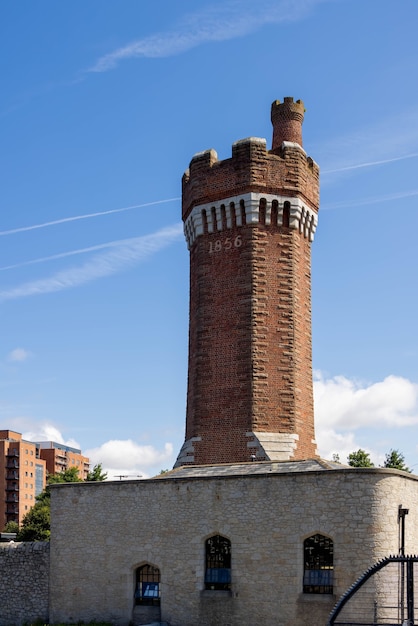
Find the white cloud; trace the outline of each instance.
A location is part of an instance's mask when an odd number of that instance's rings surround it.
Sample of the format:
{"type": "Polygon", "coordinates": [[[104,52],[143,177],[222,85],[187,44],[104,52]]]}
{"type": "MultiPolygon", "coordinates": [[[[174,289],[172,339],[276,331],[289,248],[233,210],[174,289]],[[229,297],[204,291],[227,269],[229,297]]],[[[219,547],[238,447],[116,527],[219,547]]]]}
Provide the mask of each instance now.
{"type": "MultiPolygon", "coordinates": [[[[331,458],[334,453],[338,453],[343,463],[350,452],[364,446],[357,443],[355,438],[362,433],[363,429],[375,430],[375,436],[370,439],[372,445],[376,445],[384,430],[407,428],[418,424],[418,385],[404,378],[391,375],[376,383],[365,383],[340,376],[326,378],[319,372],[315,372],[314,384],[316,436],[320,455],[325,458],[331,458]]],[[[372,452],[374,457],[381,457],[381,451],[370,447],[366,450],[372,452]]]]}
{"type": "Polygon", "coordinates": [[[318,4],[328,0],[260,0],[256,3],[252,0],[230,0],[230,1],[209,6],[201,10],[185,16],[173,30],[158,33],[142,38],[101,57],[89,71],[94,72],[104,72],[114,68],[122,60],[139,57],[146,58],[156,58],[167,57],[179,54],[205,43],[223,41],[244,36],[259,29],[266,24],[288,22],[304,18],[312,8],[318,4]]]}
{"type": "Polygon", "coordinates": [[[108,474],[108,479],[114,479],[118,477],[141,477],[145,478],[173,465],[173,447],[171,443],[166,443],[163,450],[157,450],[154,446],[148,445],[141,445],[129,439],[127,440],[110,440],[98,447],[87,450],[83,453],[90,458],[90,463],[92,468],[95,464],[101,463],[104,469],[108,474]],[[153,468],[150,474],[147,473],[153,468]]]}
{"type": "Polygon", "coordinates": [[[14,362],[22,362],[28,359],[30,355],[30,352],[22,348],[16,348],[10,352],[8,356],[8,360],[14,362]]]}
{"type": "Polygon", "coordinates": [[[381,382],[366,384],[339,375],[328,380],[319,375],[314,382],[315,392],[315,411],[317,422],[320,426],[324,425],[337,427],[347,430],[374,426],[380,427],[407,426],[418,424],[418,385],[404,378],[391,375],[387,377],[381,382]]]}
{"type": "MultiPolygon", "coordinates": [[[[107,251],[96,255],[82,265],[58,272],[49,277],[29,282],[0,292],[0,301],[9,300],[35,295],[55,292],[81,285],[96,279],[117,273],[135,264],[157,252],[179,238],[184,233],[181,223],[160,230],[153,234],[105,244],[111,248],[107,251]]],[[[70,254],[76,254],[75,250],[70,254]]]]}
{"type": "Polygon", "coordinates": [[[73,438],[65,439],[60,430],[55,426],[49,423],[46,422],[42,423],[33,423],[26,431],[22,432],[23,439],[34,442],[51,441],[79,449],[80,449],[80,444],[75,440],[73,438]]]}

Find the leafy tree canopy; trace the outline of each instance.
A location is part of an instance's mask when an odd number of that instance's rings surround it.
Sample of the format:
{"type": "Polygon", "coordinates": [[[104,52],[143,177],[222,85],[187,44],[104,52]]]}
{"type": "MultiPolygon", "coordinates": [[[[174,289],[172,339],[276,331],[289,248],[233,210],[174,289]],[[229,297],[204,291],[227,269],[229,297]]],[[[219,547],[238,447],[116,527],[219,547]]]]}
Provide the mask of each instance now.
{"type": "Polygon", "coordinates": [[[19,530],[19,525],[17,522],[13,521],[8,521],[10,522],[7,522],[4,528],[3,532],[8,533],[17,533],[19,530]]]}
{"type": "Polygon", "coordinates": [[[405,462],[405,458],[403,454],[397,450],[391,449],[386,455],[385,461],[382,467],[388,468],[392,468],[400,470],[411,473],[411,470],[406,466],[405,462]]]}
{"type": "Polygon", "coordinates": [[[348,455],[348,465],[355,467],[374,467],[374,465],[370,458],[369,453],[362,449],[358,449],[357,451],[354,451],[348,455]]]}
{"type": "Polygon", "coordinates": [[[28,512],[23,519],[21,527],[16,537],[17,541],[48,541],[50,537],[50,492],[49,485],[58,483],[79,482],[83,482],[79,477],[77,467],[71,467],[57,474],[50,475],[47,480],[47,486],[36,498],[36,503],[28,512]]]}
{"type": "Polygon", "coordinates": [[[23,520],[22,525],[17,535],[17,541],[48,541],[50,537],[50,506],[44,501],[37,501],[35,505],[28,511],[23,520]]]}
{"type": "Polygon", "coordinates": [[[101,463],[97,463],[99,464],[94,465],[93,469],[88,472],[87,476],[86,481],[102,481],[106,480],[107,476],[107,472],[103,472],[103,468],[101,463]]]}
{"type": "Polygon", "coordinates": [[[75,466],[68,468],[57,474],[53,474],[48,477],[47,481],[48,485],[53,484],[71,482],[82,482],[82,479],[79,477],[78,468],[75,466]]]}

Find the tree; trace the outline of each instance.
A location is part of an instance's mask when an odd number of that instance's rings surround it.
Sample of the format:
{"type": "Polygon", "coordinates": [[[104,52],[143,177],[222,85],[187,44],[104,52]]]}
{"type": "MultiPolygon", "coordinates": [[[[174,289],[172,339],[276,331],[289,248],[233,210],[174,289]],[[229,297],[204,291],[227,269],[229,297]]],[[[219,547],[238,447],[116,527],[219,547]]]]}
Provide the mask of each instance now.
{"type": "Polygon", "coordinates": [[[405,458],[403,454],[399,450],[395,450],[391,449],[386,455],[384,463],[382,467],[388,468],[392,468],[400,470],[411,473],[411,471],[405,464],[405,458]]]}
{"type": "Polygon", "coordinates": [[[370,455],[366,451],[362,449],[357,449],[359,450],[353,452],[349,454],[347,459],[350,466],[355,467],[374,467],[374,465],[370,459],[370,455]]]}
{"type": "Polygon", "coordinates": [[[50,492],[49,485],[59,483],[82,482],[79,476],[77,467],[71,467],[58,474],[50,475],[47,480],[47,486],[36,498],[36,503],[28,512],[23,519],[21,527],[16,537],[17,541],[48,541],[50,538],[50,492]]]}
{"type": "Polygon", "coordinates": [[[10,522],[7,522],[4,528],[3,532],[8,533],[17,533],[19,530],[19,526],[18,522],[12,521],[8,521],[10,522]]]}
{"type": "MultiPolygon", "coordinates": [[[[16,537],[17,541],[48,541],[50,538],[50,498],[44,496],[38,500],[25,516],[23,520],[22,525],[16,537]]],[[[42,492],[41,496],[46,492],[42,492]]]]}
{"type": "Polygon", "coordinates": [[[68,468],[57,474],[53,474],[49,475],[47,481],[48,485],[52,484],[72,482],[82,482],[82,480],[79,476],[78,468],[75,466],[68,468]]]}
{"type": "Polygon", "coordinates": [[[102,463],[97,463],[99,464],[94,465],[93,469],[88,472],[87,476],[86,481],[103,481],[107,479],[107,472],[103,472],[102,463]]]}

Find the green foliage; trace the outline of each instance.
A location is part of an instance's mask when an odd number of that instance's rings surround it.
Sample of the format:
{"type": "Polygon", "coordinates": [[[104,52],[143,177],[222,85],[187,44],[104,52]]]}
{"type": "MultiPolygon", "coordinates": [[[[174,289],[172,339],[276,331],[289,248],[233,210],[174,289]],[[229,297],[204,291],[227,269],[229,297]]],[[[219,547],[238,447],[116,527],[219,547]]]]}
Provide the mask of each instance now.
{"type": "Polygon", "coordinates": [[[386,455],[385,461],[382,467],[388,468],[392,468],[400,470],[410,473],[411,471],[405,464],[405,458],[403,454],[397,450],[391,449],[386,455]]]}
{"type": "Polygon", "coordinates": [[[332,457],[332,461],[336,463],[341,463],[339,454],[337,453],[333,453],[332,457]]]}
{"type": "Polygon", "coordinates": [[[16,537],[17,541],[48,541],[50,537],[50,504],[43,500],[35,502],[37,503],[28,511],[23,520],[22,525],[16,537]]]}
{"type": "Polygon", "coordinates": [[[359,450],[353,452],[349,454],[347,459],[350,466],[355,467],[374,467],[374,465],[370,459],[370,455],[362,449],[357,449],[359,450]]]}
{"type": "Polygon", "coordinates": [[[103,472],[103,468],[101,463],[97,463],[93,468],[93,469],[88,472],[87,476],[86,481],[102,481],[106,480],[107,476],[107,472],[103,472]]]}
{"type": "Polygon", "coordinates": [[[6,524],[3,531],[1,532],[10,533],[18,533],[19,529],[19,525],[17,522],[13,521],[10,521],[6,523],[6,524]]]}
{"type": "Polygon", "coordinates": [[[82,482],[79,477],[77,467],[71,467],[58,474],[50,475],[47,480],[48,484],[46,488],[36,497],[36,503],[28,512],[23,519],[21,527],[16,538],[17,541],[48,541],[50,538],[50,492],[49,485],[61,483],[82,482]]]}
{"type": "Polygon", "coordinates": [[[78,468],[75,466],[68,468],[57,474],[53,474],[48,477],[47,481],[49,485],[52,484],[72,482],[82,482],[82,479],[79,477],[78,468]]]}

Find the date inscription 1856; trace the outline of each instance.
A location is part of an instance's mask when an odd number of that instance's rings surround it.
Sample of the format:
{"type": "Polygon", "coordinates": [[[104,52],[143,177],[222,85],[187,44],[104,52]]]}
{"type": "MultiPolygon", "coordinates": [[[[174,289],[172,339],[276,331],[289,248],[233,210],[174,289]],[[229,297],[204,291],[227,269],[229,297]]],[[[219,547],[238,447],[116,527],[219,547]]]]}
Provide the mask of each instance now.
{"type": "Polygon", "coordinates": [[[238,235],[234,238],[226,238],[223,240],[219,239],[214,242],[209,241],[209,254],[220,252],[224,250],[228,251],[234,248],[238,248],[242,246],[242,239],[241,235],[238,235]]]}

